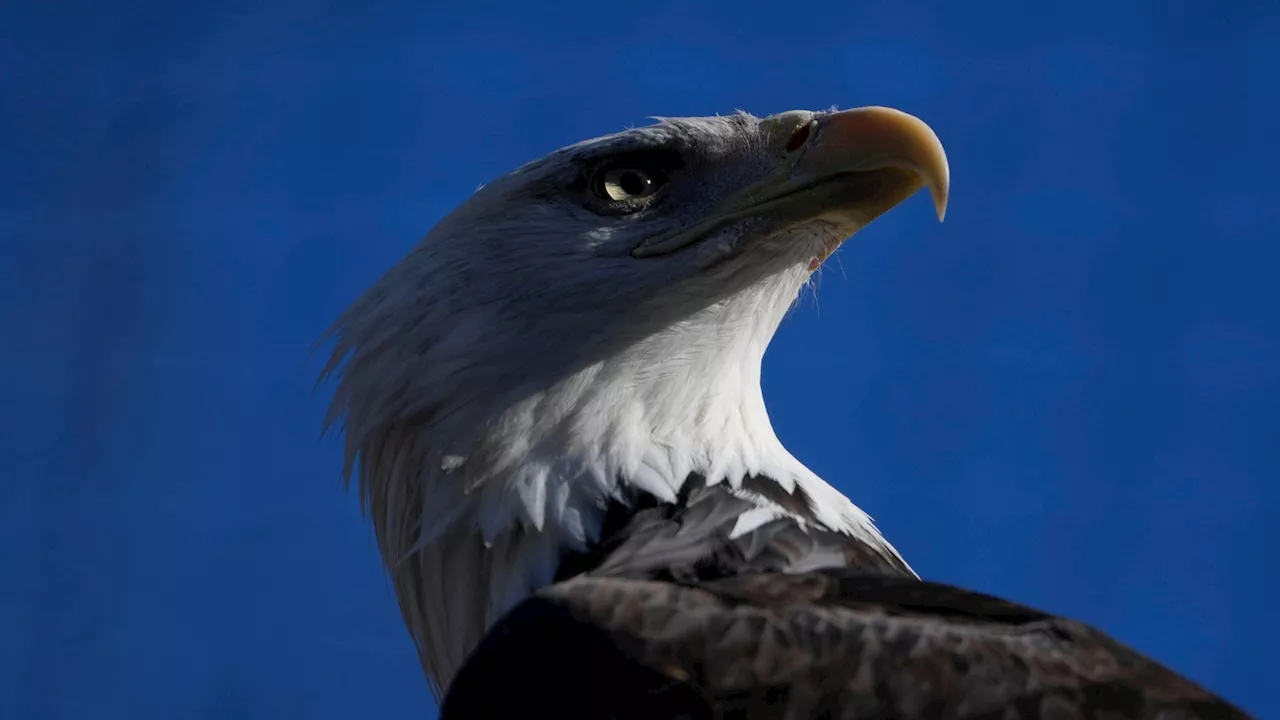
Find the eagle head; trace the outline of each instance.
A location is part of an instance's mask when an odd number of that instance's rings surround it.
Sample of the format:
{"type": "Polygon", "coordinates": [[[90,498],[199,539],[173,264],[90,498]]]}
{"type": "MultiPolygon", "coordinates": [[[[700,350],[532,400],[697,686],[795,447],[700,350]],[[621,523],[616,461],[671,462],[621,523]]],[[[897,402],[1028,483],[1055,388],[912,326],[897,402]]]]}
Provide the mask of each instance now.
{"type": "MultiPolygon", "coordinates": [[[[421,645],[434,634],[423,606],[455,602],[422,586],[449,582],[452,571],[441,548],[467,542],[476,548],[467,573],[505,578],[476,588],[471,599],[498,613],[529,588],[549,581],[560,548],[588,546],[597,536],[605,504],[639,491],[672,502],[688,477],[738,487],[745,477],[768,477],[785,493],[801,495],[804,519],[882,541],[865,515],[786,452],[772,430],[760,392],[761,360],[775,329],[815,268],[848,237],[924,186],[942,217],[949,186],[948,164],[936,135],[924,122],[895,109],[870,107],[838,112],[794,111],[763,118],[747,115],[671,119],[578,143],[543,156],[478,189],[343,314],[331,332],[337,343],[327,370],[339,376],[329,419],[345,429],[347,472],[355,471],[410,627],[421,645]]],[[[459,644],[423,661],[438,682],[447,677],[459,644]]],[[[783,511],[762,499],[765,513],[783,511]]]]}

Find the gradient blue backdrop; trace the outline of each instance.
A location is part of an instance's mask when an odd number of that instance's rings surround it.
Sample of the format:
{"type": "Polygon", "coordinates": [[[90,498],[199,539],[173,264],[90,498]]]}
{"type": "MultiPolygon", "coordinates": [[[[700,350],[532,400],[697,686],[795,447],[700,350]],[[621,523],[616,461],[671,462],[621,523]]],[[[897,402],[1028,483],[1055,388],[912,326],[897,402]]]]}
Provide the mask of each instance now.
{"type": "Polygon", "coordinates": [[[765,390],[779,434],[798,456],[854,497],[924,575],[994,592],[1093,622],[1266,717],[1280,717],[1274,693],[1280,496],[1280,250],[1277,11],[1277,3],[1073,2],[1064,4],[856,2],[607,3],[360,2],[14,3],[0,9],[0,710],[4,718],[296,718],[427,717],[435,713],[355,499],[340,490],[336,442],[317,438],[326,393],[313,394],[309,345],[338,312],[478,184],[560,145],[665,115],[889,104],[923,116],[949,148],[955,190],[946,224],[936,225],[924,197],[915,198],[848,244],[780,332],[765,363],[765,390]]]}

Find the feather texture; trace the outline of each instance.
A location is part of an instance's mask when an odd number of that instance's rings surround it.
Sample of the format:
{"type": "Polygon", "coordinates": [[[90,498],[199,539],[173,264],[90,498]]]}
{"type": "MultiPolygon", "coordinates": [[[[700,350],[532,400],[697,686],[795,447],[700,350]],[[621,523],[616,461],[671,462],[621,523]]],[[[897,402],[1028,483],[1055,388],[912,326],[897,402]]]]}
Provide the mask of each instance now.
{"type": "Polygon", "coordinates": [[[503,619],[462,669],[443,705],[442,720],[541,715],[562,718],[728,718],[957,720],[983,718],[1010,720],[1038,718],[1231,720],[1248,718],[1243,712],[1132,649],[1083,624],[986,595],[915,579],[904,567],[847,537],[805,529],[785,518],[733,539],[727,530],[740,500],[720,488],[694,492],[683,509],[658,508],[637,512],[598,555],[599,565],[536,593],[503,619]],[[543,657],[551,651],[563,660],[550,670],[543,657]]]}

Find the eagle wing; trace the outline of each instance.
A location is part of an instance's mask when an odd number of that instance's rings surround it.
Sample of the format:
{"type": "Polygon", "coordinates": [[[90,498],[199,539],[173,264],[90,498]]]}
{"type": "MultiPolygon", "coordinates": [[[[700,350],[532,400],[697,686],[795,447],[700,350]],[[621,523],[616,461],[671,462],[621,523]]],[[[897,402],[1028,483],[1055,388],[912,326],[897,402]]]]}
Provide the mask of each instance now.
{"type": "Polygon", "coordinates": [[[1087,718],[1214,719],[1247,718],[1247,714],[1132,649],[1083,624],[963,589],[899,576],[861,574],[844,569],[823,569],[802,574],[758,573],[691,584],[661,579],[583,576],[547,588],[521,604],[492,630],[456,679],[442,709],[444,720],[548,713],[558,718],[897,718],[901,720],[955,718],[1087,718]]]}
{"type": "Polygon", "coordinates": [[[634,511],[592,560],[566,563],[578,573],[532,595],[495,625],[455,678],[442,707],[443,720],[547,715],[560,718],[711,719],[729,718],[968,719],[1072,718],[1174,720],[1248,718],[1243,712],[1190,681],[1087,625],[993,597],[938,583],[918,581],[904,566],[847,538],[780,518],[741,535],[729,531],[744,501],[722,490],[703,487],[676,505],[634,511]]]}

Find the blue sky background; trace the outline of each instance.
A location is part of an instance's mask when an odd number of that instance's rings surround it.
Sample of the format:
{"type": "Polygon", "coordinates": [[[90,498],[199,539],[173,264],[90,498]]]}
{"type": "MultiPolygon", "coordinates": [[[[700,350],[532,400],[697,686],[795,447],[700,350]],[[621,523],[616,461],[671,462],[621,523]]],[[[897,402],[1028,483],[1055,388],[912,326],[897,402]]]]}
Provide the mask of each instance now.
{"type": "Polygon", "coordinates": [[[930,121],[950,151],[954,190],[946,224],[937,225],[919,196],[844,246],[811,299],[784,324],[765,362],[766,396],[779,433],[795,453],[866,508],[922,575],[993,592],[1092,622],[1266,717],[1280,717],[1274,684],[1280,495],[1280,229],[1277,71],[1280,6],[1274,3],[1018,2],[592,3],[250,2],[3,3],[0,19],[0,716],[11,718],[275,718],[431,717],[430,700],[355,498],[341,492],[337,443],[317,438],[326,393],[313,394],[309,346],[336,314],[477,185],[565,143],[643,122],[645,117],[889,104],[930,121]]]}

